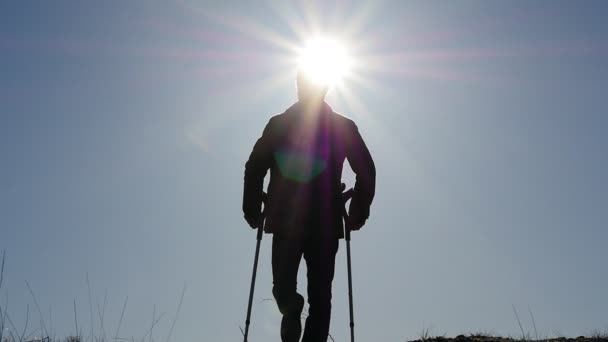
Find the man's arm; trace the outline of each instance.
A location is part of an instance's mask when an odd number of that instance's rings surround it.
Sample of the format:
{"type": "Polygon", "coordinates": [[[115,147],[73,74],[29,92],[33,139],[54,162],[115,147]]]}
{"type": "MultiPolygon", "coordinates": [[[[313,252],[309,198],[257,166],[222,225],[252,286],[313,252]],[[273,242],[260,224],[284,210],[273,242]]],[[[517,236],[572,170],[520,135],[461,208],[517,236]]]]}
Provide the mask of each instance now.
{"type": "Polygon", "coordinates": [[[349,209],[349,225],[351,230],[357,230],[361,228],[369,216],[370,212],[370,207],[374,197],[375,193],[376,171],[374,162],[368,149],[360,134],[356,125],[353,122],[350,131],[350,137],[346,156],[349,163],[356,176],[356,180],[354,190],[349,209]]]}
{"type": "Polygon", "coordinates": [[[263,195],[263,184],[265,176],[272,163],[272,143],[271,130],[272,120],[270,120],[266,126],[261,137],[256,142],[245,166],[243,204],[244,217],[252,228],[258,228],[262,223],[262,216],[261,211],[263,195]]]}

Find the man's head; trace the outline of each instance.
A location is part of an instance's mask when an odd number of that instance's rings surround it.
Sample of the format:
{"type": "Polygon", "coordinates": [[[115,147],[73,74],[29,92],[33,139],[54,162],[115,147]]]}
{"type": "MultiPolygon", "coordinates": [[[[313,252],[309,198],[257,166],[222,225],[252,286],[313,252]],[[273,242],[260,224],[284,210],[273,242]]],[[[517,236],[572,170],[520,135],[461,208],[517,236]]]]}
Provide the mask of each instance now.
{"type": "Polygon", "coordinates": [[[318,81],[316,81],[309,76],[302,70],[298,70],[296,84],[297,88],[297,92],[298,98],[300,102],[319,102],[324,100],[329,88],[328,85],[318,81]]]}

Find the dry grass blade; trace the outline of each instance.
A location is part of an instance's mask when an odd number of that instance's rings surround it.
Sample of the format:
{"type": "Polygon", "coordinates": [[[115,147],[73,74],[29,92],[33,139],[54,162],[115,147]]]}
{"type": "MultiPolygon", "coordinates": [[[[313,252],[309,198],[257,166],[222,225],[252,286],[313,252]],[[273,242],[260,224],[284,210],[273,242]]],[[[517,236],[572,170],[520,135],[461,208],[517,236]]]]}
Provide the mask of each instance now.
{"type": "Polygon", "coordinates": [[[24,341],[25,337],[25,336],[29,322],[29,303],[26,307],[26,318],[23,331],[22,332],[21,336],[20,341],[24,341]]]}
{"type": "Polygon", "coordinates": [[[26,341],[31,342],[31,337],[35,335],[40,329],[36,329],[31,332],[30,332],[28,336],[26,336],[24,340],[19,342],[24,342],[26,341]]]}
{"type": "Polygon", "coordinates": [[[423,322],[422,330],[419,334],[420,339],[421,341],[425,341],[431,339],[431,327],[425,327],[425,323],[423,322]]]}
{"type": "MultiPolygon", "coordinates": [[[[162,313],[157,319],[153,320],[153,321],[150,328],[146,333],[141,339],[142,342],[145,341],[146,338],[152,335],[153,328],[157,325],[160,320],[164,317],[165,313],[162,313]]],[[[151,340],[151,337],[150,338],[151,340]]]]}
{"type": "Polygon", "coordinates": [[[119,332],[123,321],[124,315],[126,308],[128,300],[128,297],[126,297],[124,302],[119,321],[114,338],[114,340],[120,339],[119,338],[119,332]]]}
{"type": "MultiPolygon", "coordinates": [[[[56,337],[55,332],[53,327],[54,327],[53,321],[52,316],[53,318],[52,311],[52,307],[53,306],[49,305],[49,318],[48,323],[49,321],[50,336],[53,336],[54,339],[56,337]]],[[[48,335],[47,337],[49,337],[48,335]]]]}
{"type": "Polygon", "coordinates": [[[94,329],[94,322],[93,315],[94,317],[93,311],[92,298],[90,284],[88,273],[88,272],[86,274],[86,281],[87,285],[88,295],[90,310],[90,338],[93,339],[94,329]]]}
{"type": "Polygon", "coordinates": [[[530,307],[528,307],[528,310],[530,315],[534,330],[535,334],[535,337],[538,342],[539,338],[539,337],[536,325],[534,316],[530,307]]]}
{"type": "Polygon", "coordinates": [[[2,306],[0,306],[0,341],[3,341],[3,335],[5,327],[5,316],[2,309],[2,306]]]}
{"type": "Polygon", "coordinates": [[[2,262],[0,268],[0,289],[2,288],[3,280],[3,275],[5,263],[5,255],[6,251],[4,250],[3,249],[2,258],[2,262]]]}
{"type": "Polygon", "coordinates": [[[43,315],[35,295],[28,281],[24,281],[26,282],[26,285],[33,299],[35,305],[39,313],[40,317],[40,322],[46,336],[49,336],[48,330],[47,330],[43,315]]]}
{"type": "Polygon", "coordinates": [[[15,341],[15,339],[12,332],[13,331],[17,332],[18,331],[16,327],[10,318],[10,317],[6,312],[6,308],[5,311],[5,316],[11,326],[13,330],[8,333],[10,334],[13,341],[15,341]]]}
{"type": "Polygon", "coordinates": [[[97,307],[100,323],[100,329],[102,341],[106,341],[107,337],[104,324],[105,313],[107,301],[107,288],[104,292],[104,298],[103,305],[100,309],[99,301],[97,301],[97,307]]]}
{"type": "Polygon", "coordinates": [[[524,332],[524,330],[519,317],[516,309],[514,305],[512,305],[513,311],[517,320],[520,330],[522,334],[521,340],[526,340],[526,335],[524,332]]]}
{"type": "Polygon", "coordinates": [[[186,284],[184,284],[181,295],[177,311],[171,326],[169,333],[167,337],[166,342],[169,342],[173,331],[179,314],[183,303],[183,299],[185,294],[186,288],[186,284]]]}
{"type": "Polygon", "coordinates": [[[77,314],[76,304],[76,300],[74,297],[73,304],[74,317],[75,329],[75,334],[78,339],[80,339],[80,335],[78,327],[77,314]]]}
{"type": "Polygon", "coordinates": [[[149,342],[152,342],[153,330],[153,329],[155,325],[156,307],[156,305],[153,305],[152,325],[151,325],[149,337],[149,342]]]}
{"type": "MultiPolygon", "coordinates": [[[[5,310],[4,314],[0,305],[0,341],[3,341],[3,335],[5,327],[6,315],[6,307],[5,310]]],[[[3,279],[3,275],[5,263],[5,255],[6,251],[4,250],[3,249],[2,255],[2,259],[0,269],[0,290],[2,287],[3,279]]]]}

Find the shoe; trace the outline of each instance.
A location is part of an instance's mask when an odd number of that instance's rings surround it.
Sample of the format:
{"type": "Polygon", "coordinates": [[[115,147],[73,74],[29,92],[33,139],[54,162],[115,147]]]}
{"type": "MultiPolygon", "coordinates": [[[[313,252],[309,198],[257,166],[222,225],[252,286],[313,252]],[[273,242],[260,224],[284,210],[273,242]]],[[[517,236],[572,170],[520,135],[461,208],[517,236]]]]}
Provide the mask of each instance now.
{"type": "Polygon", "coordinates": [[[297,300],[294,304],[295,306],[292,312],[291,309],[289,314],[283,316],[281,323],[281,338],[282,342],[298,342],[300,338],[302,331],[301,319],[301,315],[304,305],[304,298],[298,294],[297,300]]]}

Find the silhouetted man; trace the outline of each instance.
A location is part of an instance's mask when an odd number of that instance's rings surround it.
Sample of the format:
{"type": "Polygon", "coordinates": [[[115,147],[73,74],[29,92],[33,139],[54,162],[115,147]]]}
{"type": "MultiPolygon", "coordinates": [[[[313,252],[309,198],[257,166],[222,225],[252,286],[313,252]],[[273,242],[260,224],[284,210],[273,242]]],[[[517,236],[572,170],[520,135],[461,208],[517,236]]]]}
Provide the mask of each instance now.
{"type": "Polygon", "coordinates": [[[261,211],[264,177],[269,169],[270,173],[264,229],[266,233],[273,233],[272,253],[273,295],[283,316],[281,324],[281,337],[283,342],[298,342],[301,334],[301,315],[304,305],[304,299],[297,291],[297,273],[302,255],[307,263],[307,287],[309,308],[302,342],[326,342],[328,337],[331,311],[331,287],[334,275],[335,258],[338,247],[338,240],[343,237],[341,174],[345,158],[357,176],[346,227],[357,231],[363,226],[368,217],[375,190],[375,164],[354,122],[334,112],[324,100],[328,87],[314,83],[300,71],[297,76],[298,101],[282,113],[271,118],[256,143],[245,167],[243,209],[245,218],[252,228],[258,228],[264,221],[261,211]]]}

